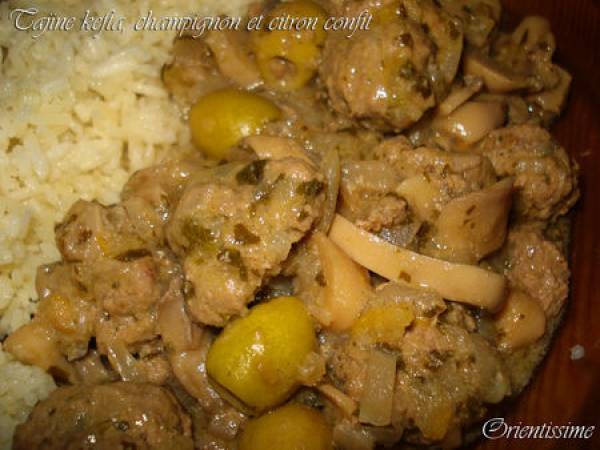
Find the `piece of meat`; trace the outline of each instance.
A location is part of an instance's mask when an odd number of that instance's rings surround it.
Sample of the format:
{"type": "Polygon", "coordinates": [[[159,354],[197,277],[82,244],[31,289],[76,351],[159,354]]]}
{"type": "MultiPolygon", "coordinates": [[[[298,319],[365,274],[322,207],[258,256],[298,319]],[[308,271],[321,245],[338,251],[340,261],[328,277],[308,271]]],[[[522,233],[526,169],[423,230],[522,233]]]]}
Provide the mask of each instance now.
{"type": "Polygon", "coordinates": [[[495,28],[499,21],[501,16],[501,5],[499,0],[440,0],[441,6],[450,14],[460,19],[464,26],[465,40],[470,44],[476,47],[481,47],[488,43],[490,35],[495,28]]]}
{"type": "Polygon", "coordinates": [[[111,450],[118,449],[192,449],[191,422],[169,390],[148,384],[120,383],[103,385],[62,387],[56,390],[36,406],[25,423],[17,427],[14,442],[14,450],[58,449],[74,449],[90,448],[111,450]]]}
{"type": "Polygon", "coordinates": [[[158,282],[158,268],[152,257],[145,257],[129,262],[106,260],[98,261],[89,271],[89,277],[88,281],[96,302],[100,310],[96,327],[96,342],[101,353],[106,354],[108,347],[118,341],[133,349],[136,344],[153,339],[157,336],[156,319],[156,308],[161,295],[161,287],[158,282]]]}
{"type": "Polygon", "coordinates": [[[111,365],[124,378],[162,383],[170,376],[170,368],[165,358],[159,355],[163,350],[163,343],[159,340],[158,307],[164,297],[172,294],[171,289],[182,290],[183,278],[181,268],[165,250],[152,255],[125,261],[102,258],[85,263],[59,263],[40,267],[36,281],[40,300],[40,306],[32,324],[25,326],[7,340],[7,350],[14,354],[19,360],[45,368],[57,368],[72,382],[88,382],[83,371],[76,369],[83,364],[74,363],[75,372],[65,362],[74,362],[86,356],[91,349],[109,358],[111,365]],[[31,347],[48,347],[44,355],[31,347]],[[122,370],[124,365],[132,368],[127,374],[122,370]]]}
{"type": "Polygon", "coordinates": [[[141,198],[151,205],[165,222],[169,219],[170,208],[176,204],[192,174],[198,171],[214,165],[214,163],[197,156],[183,159],[177,159],[143,169],[134,173],[126,183],[121,194],[121,200],[126,201],[135,198],[141,198]]]}
{"type": "Polygon", "coordinates": [[[96,238],[106,226],[106,218],[105,209],[99,202],[88,202],[83,200],[79,200],[70,208],[64,220],[55,228],[56,242],[58,248],[64,259],[73,261],[100,258],[104,253],[96,238]]]}
{"type": "Polygon", "coordinates": [[[394,169],[384,161],[372,160],[370,161],[347,161],[342,165],[340,190],[341,196],[341,203],[339,207],[342,214],[362,228],[371,232],[378,233],[384,228],[390,228],[400,224],[407,218],[407,203],[394,192],[401,180],[401,179],[394,169]]]}
{"type": "Polygon", "coordinates": [[[438,211],[446,203],[451,199],[482,189],[491,185],[496,181],[496,174],[489,160],[484,156],[472,153],[458,152],[450,152],[432,148],[422,147],[413,149],[406,137],[401,136],[396,138],[388,139],[377,146],[373,151],[375,157],[383,162],[392,166],[402,180],[423,175],[436,192],[433,204],[438,211]]]}
{"type": "Polygon", "coordinates": [[[326,42],[323,55],[323,63],[320,68],[320,76],[327,89],[331,106],[337,111],[371,127],[389,131],[401,131],[414,123],[443,96],[448,85],[455,76],[462,49],[462,34],[459,23],[431,1],[404,0],[399,2],[390,0],[379,1],[367,0],[358,2],[346,2],[345,16],[352,17],[367,9],[375,16],[367,31],[358,31],[349,38],[346,32],[330,33],[326,42]]]}
{"type": "Polygon", "coordinates": [[[160,296],[160,289],[157,283],[158,274],[156,265],[151,257],[144,257],[128,262],[109,260],[101,261],[94,265],[93,272],[93,280],[90,280],[94,296],[99,305],[110,315],[134,315],[146,312],[152,305],[156,304],[160,296]]]}
{"type": "Polygon", "coordinates": [[[259,160],[248,163],[233,163],[198,172],[187,187],[167,227],[168,243],[179,256],[184,257],[184,271],[189,284],[187,299],[189,310],[195,320],[205,324],[223,326],[229,318],[241,313],[265,278],[276,275],[290,251],[292,245],[303,237],[320,213],[323,200],[323,178],[312,166],[301,160],[292,158],[276,161],[259,160]]]}
{"type": "Polygon", "coordinates": [[[195,422],[199,422],[194,428],[194,437],[199,448],[211,448],[209,443],[224,441],[228,442],[228,448],[247,419],[247,416],[225,401],[213,387],[206,372],[206,356],[213,341],[213,337],[207,330],[201,337],[193,350],[171,354],[170,360],[179,388],[174,391],[183,402],[184,406],[190,410],[195,422]],[[178,392],[182,386],[186,393],[178,392]]]}
{"type": "Polygon", "coordinates": [[[239,87],[247,89],[252,89],[261,85],[262,81],[259,70],[246,45],[249,40],[248,34],[243,32],[223,30],[224,31],[211,31],[203,38],[210,49],[221,73],[239,87]]]}
{"type": "MultiPolygon", "coordinates": [[[[476,333],[476,324],[471,312],[458,304],[448,308],[439,295],[423,290],[416,290],[388,282],[377,289],[377,294],[364,309],[397,305],[404,305],[412,309],[415,319],[399,342],[390,341],[366,344],[362,341],[324,334],[322,347],[327,360],[329,375],[340,389],[359,403],[363,394],[369,383],[366,378],[369,353],[378,346],[397,356],[397,369],[392,416],[392,425],[395,430],[404,431],[403,440],[419,444],[439,442],[447,436],[482,417],[486,403],[497,403],[511,392],[510,378],[497,350],[480,335],[476,333]]],[[[386,338],[383,333],[378,339],[386,338]]]]}
{"type": "Polygon", "coordinates": [[[325,308],[324,303],[324,288],[326,284],[315,239],[311,236],[310,238],[304,240],[296,246],[284,263],[282,274],[287,277],[291,277],[293,294],[302,300],[305,304],[309,313],[321,323],[329,323],[331,319],[330,314],[325,308]]]}
{"type": "Polygon", "coordinates": [[[497,350],[488,342],[478,334],[469,332],[461,327],[441,322],[421,322],[416,326],[407,332],[402,349],[402,359],[404,370],[398,370],[394,402],[394,420],[409,428],[404,439],[417,443],[435,442],[481,419],[485,413],[485,405],[489,403],[495,404],[511,393],[510,378],[497,350]]]}
{"type": "Polygon", "coordinates": [[[87,353],[89,341],[94,334],[95,326],[98,310],[92,292],[84,282],[82,275],[82,265],[78,263],[55,263],[38,268],[36,280],[36,286],[40,302],[35,320],[43,322],[47,324],[56,331],[54,335],[57,345],[68,360],[74,360],[81,357],[87,353]]]}
{"type": "Polygon", "coordinates": [[[515,178],[516,191],[514,210],[519,217],[526,219],[540,220],[553,219],[566,213],[575,203],[579,195],[577,184],[577,165],[571,162],[566,152],[545,129],[531,125],[518,125],[491,132],[478,146],[478,151],[489,158],[499,176],[511,176],[515,178]]]}
{"type": "Polygon", "coordinates": [[[77,201],[68,211],[63,222],[57,226],[55,231],[57,247],[66,261],[77,261],[96,260],[102,258],[113,258],[124,257],[131,253],[137,253],[155,248],[163,242],[163,230],[161,220],[149,203],[139,198],[127,200],[121,204],[110,206],[104,206],[95,201],[90,202],[82,200],[77,201]]]}
{"type": "Polygon", "coordinates": [[[524,292],[539,302],[549,318],[556,316],[562,308],[567,298],[570,273],[567,261],[565,257],[557,246],[549,240],[545,239],[539,227],[533,226],[523,226],[511,230],[508,235],[504,253],[506,273],[510,284],[524,292]]]}
{"type": "Polygon", "coordinates": [[[174,40],[172,52],[173,56],[171,61],[163,66],[161,73],[161,79],[167,90],[175,100],[187,105],[192,103],[205,93],[226,85],[224,78],[220,77],[216,62],[210,49],[204,39],[195,38],[191,35],[184,35],[174,40]]]}

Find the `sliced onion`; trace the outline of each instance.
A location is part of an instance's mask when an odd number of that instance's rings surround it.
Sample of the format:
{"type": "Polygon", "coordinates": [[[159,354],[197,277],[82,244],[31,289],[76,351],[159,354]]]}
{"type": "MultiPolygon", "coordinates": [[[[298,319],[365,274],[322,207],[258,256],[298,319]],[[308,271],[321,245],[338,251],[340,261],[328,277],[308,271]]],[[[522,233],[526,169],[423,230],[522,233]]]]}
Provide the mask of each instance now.
{"type": "Polygon", "coordinates": [[[359,419],[361,423],[368,423],[377,426],[386,426],[391,423],[395,381],[396,377],[396,356],[377,350],[371,350],[367,364],[368,365],[365,382],[360,400],[359,419]]]}
{"type": "Polygon", "coordinates": [[[306,386],[316,386],[326,373],[325,360],[323,356],[316,352],[310,352],[303,362],[298,371],[300,383],[306,386]]]}
{"type": "Polygon", "coordinates": [[[473,83],[463,86],[454,86],[449,94],[438,107],[439,114],[443,116],[447,116],[471,98],[475,94],[480,91],[483,85],[483,80],[479,77],[474,77],[473,83]]]}
{"type": "Polygon", "coordinates": [[[115,342],[107,347],[107,354],[110,364],[119,375],[123,381],[139,381],[137,382],[145,381],[144,378],[140,372],[137,361],[127,349],[123,343],[119,342],[115,342]]]}
{"type": "Polygon", "coordinates": [[[341,172],[339,156],[337,150],[332,147],[324,155],[321,165],[321,169],[326,179],[327,186],[326,201],[323,213],[320,221],[317,226],[317,230],[326,233],[329,231],[335,215],[340,186],[341,172]]]}
{"type": "Polygon", "coordinates": [[[552,55],[556,47],[555,37],[551,31],[551,26],[549,22],[546,18],[539,16],[526,16],[521,22],[514,31],[511,37],[512,42],[516,45],[522,46],[527,51],[531,51],[532,49],[547,48],[550,50],[550,55],[552,55]]]}
{"type": "Polygon", "coordinates": [[[248,53],[239,40],[237,33],[228,31],[214,31],[207,34],[205,41],[208,45],[214,56],[221,73],[241,87],[248,89],[252,89],[262,84],[262,80],[255,62],[249,57],[248,53]]]}
{"type": "Polygon", "coordinates": [[[287,158],[295,158],[300,159],[314,167],[315,164],[298,142],[290,138],[271,136],[266,136],[256,135],[245,138],[244,143],[252,149],[260,159],[264,159],[279,160],[287,158]]]}
{"type": "Polygon", "coordinates": [[[375,447],[375,440],[371,433],[361,426],[348,420],[344,420],[336,423],[333,434],[334,440],[339,447],[348,450],[373,450],[375,447]]]}
{"type": "Polygon", "coordinates": [[[338,389],[333,386],[329,384],[323,384],[318,387],[318,390],[327,398],[333,403],[348,417],[352,417],[358,406],[356,402],[350,397],[338,389]]]}
{"type": "Polygon", "coordinates": [[[219,397],[215,390],[210,385],[206,374],[205,363],[206,353],[203,349],[195,350],[173,354],[170,358],[170,363],[177,379],[189,394],[199,400],[200,404],[205,408],[209,408],[217,401],[219,397]]]}
{"type": "Polygon", "coordinates": [[[192,340],[192,325],[190,320],[185,311],[183,299],[180,295],[163,302],[159,305],[157,315],[158,329],[163,341],[169,349],[177,351],[183,351],[191,348],[192,340]]]}

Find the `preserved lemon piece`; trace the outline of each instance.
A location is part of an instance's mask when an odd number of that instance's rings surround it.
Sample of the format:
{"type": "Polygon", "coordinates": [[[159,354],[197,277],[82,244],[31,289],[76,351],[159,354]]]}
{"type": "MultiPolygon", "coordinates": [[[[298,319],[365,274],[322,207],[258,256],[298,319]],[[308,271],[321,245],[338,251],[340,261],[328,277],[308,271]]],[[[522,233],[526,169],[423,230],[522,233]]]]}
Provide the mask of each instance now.
{"type": "Polygon", "coordinates": [[[286,450],[329,450],[333,448],[331,430],[321,413],[311,408],[298,404],[288,404],[261,417],[250,421],[241,436],[238,450],[265,450],[269,449],[286,450]]]}
{"type": "Polygon", "coordinates": [[[26,324],[18,329],[7,337],[3,344],[3,349],[14,356],[18,361],[28,365],[34,365],[41,368],[45,371],[52,370],[54,374],[59,376],[72,382],[76,380],[76,375],[72,367],[61,353],[58,345],[55,331],[37,319],[31,322],[26,324]]]}
{"type": "Polygon", "coordinates": [[[270,101],[258,95],[249,92],[233,89],[223,89],[208,94],[200,98],[192,108],[189,115],[189,122],[194,143],[208,156],[217,159],[223,158],[226,154],[227,149],[235,145],[242,139],[248,136],[259,134],[267,123],[279,119],[281,112],[278,107],[270,101]]]}
{"type": "Polygon", "coordinates": [[[254,307],[247,316],[234,321],[217,337],[210,349],[207,358],[207,372],[212,379],[247,405],[257,410],[268,408],[285,401],[299,384],[299,371],[308,356],[316,347],[316,340],[312,321],[307,312],[303,303],[295,297],[280,297],[254,307]]]}
{"type": "Polygon", "coordinates": [[[377,306],[364,311],[352,328],[352,334],[354,338],[372,343],[386,344],[394,346],[399,344],[403,337],[406,328],[412,323],[415,318],[413,311],[407,305],[399,304],[393,304],[389,305],[377,306]]]}
{"type": "Polygon", "coordinates": [[[57,294],[53,294],[42,302],[39,309],[38,315],[43,316],[48,323],[55,329],[63,333],[69,334],[76,333],[78,326],[78,315],[73,304],[69,299],[57,294]]]}
{"type": "Polygon", "coordinates": [[[322,7],[309,0],[298,0],[280,4],[271,10],[266,21],[276,27],[281,17],[296,21],[299,30],[293,25],[284,29],[265,30],[254,34],[252,43],[260,73],[267,84],[275,88],[285,91],[294,90],[300,88],[313,78],[317,70],[321,55],[321,49],[326,37],[323,25],[326,19],[326,13],[322,7]]]}

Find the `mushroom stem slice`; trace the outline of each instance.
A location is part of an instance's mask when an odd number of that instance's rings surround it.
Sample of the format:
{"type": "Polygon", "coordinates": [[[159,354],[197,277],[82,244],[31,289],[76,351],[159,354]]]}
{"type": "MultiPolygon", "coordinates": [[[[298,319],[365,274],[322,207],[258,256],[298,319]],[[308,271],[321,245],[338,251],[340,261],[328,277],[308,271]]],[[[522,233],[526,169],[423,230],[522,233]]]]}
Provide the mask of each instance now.
{"type": "Polygon", "coordinates": [[[483,88],[483,79],[480,77],[470,77],[471,83],[461,86],[455,85],[449,94],[438,107],[438,112],[440,116],[446,116],[450,114],[466,102],[483,88]]]}
{"type": "Polygon", "coordinates": [[[448,300],[469,304],[492,311],[498,311],[506,297],[506,281],[504,276],[475,266],[454,263],[432,258],[395,246],[372,234],[362,230],[340,215],[336,215],[329,234],[330,239],[359,264],[383,277],[396,282],[412,286],[434,290],[448,300]]]}
{"type": "Polygon", "coordinates": [[[308,155],[299,143],[290,138],[270,136],[253,135],[246,138],[243,142],[252,149],[260,159],[282,160],[288,158],[296,158],[304,161],[314,167],[315,163],[308,155]]]}
{"type": "Polygon", "coordinates": [[[441,257],[450,261],[470,264],[475,263],[502,246],[505,241],[513,191],[513,178],[505,178],[492,186],[454,199],[443,207],[435,224],[435,232],[433,239],[437,252],[427,254],[436,257],[441,257]]]}
{"type": "Polygon", "coordinates": [[[324,306],[331,318],[331,322],[326,326],[336,331],[342,331],[350,329],[360,314],[372,291],[367,270],[356,263],[324,234],[317,232],[314,236],[318,251],[325,280],[324,295],[324,306]]]}
{"type": "Polygon", "coordinates": [[[477,76],[482,78],[487,89],[492,93],[506,93],[521,89],[527,86],[526,80],[523,77],[513,74],[496,62],[484,55],[471,51],[465,52],[464,59],[464,71],[466,75],[477,76]]]}
{"type": "Polygon", "coordinates": [[[487,134],[503,125],[506,119],[506,112],[505,107],[502,103],[496,102],[490,102],[472,101],[463,104],[455,110],[449,115],[440,120],[437,126],[442,130],[468,146],[472,145],[484,138],[487,134]]]}

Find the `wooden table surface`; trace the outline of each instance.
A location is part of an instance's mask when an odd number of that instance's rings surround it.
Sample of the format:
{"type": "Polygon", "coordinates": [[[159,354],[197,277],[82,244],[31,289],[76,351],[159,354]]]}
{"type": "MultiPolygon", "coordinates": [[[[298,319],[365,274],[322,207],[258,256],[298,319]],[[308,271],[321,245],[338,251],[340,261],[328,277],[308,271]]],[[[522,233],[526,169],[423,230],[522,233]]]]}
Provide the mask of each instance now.
{"type": "Polygon", "coordinates": [[[574,78],[569,104],[564,116],[555,124],[552,132],[581,165],[581,180],[583,196],[577,208],[572,251],[572,288],[570,302],[565,319],[548,355],[533,382],[506,414],[506,422],[513,425],[570,424],[597,426],[593,438],[589,440],[522,440],[512,439],[482,440],[473,447],[478,450],[522,449],[533,450],[568,449],[585,450],[600,449],[600,386],[597,385],[600,373],[600,0],[503,0],[504,8],[512,18],[531,14],[542,15],[550,20],[557,40],[557,61],[571,72],[574,78]],[[570,348],[578,344],[585,348],[585,357],[577,361],[570,360],[570,348]]]}

